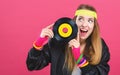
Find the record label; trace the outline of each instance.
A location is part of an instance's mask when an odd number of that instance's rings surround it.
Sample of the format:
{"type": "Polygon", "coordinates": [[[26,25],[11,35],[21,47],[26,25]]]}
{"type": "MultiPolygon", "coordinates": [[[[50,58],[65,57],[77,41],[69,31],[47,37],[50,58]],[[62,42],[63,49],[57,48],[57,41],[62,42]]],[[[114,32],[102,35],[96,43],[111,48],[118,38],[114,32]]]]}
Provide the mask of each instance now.
{"type": "Polygon", "coordinates": [[[71,28],[70,24],[66,23],[64,23],[60,25],[58,29],[58,32],[61,37],[65,38],[69,37],[72,33],[72,26],[71,28]]]}

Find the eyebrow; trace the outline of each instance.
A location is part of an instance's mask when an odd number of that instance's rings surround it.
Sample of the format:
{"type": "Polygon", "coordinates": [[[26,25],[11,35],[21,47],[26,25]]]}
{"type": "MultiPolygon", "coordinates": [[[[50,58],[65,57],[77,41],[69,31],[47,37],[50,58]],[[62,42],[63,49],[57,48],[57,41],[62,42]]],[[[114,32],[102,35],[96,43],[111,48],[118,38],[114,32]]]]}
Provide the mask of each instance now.
{"type": "Polygon", "coordinates": [[[94,20],[94,18],[87,18],[90,20],[94,20]]]}
{"type": "MultiPolygon", "coordinates": [[[[78,16],[78,18],[85,18],[82,16],[78,16]]],[[[87,18],[89,19],[93,19],[94,21],[94,18],[87,18]]]]}
{"type": "Polygon", "coordinates": [[[79,16],[78,18],[82,18],[80,17],[85,18],[83,16],[79,16]]]}

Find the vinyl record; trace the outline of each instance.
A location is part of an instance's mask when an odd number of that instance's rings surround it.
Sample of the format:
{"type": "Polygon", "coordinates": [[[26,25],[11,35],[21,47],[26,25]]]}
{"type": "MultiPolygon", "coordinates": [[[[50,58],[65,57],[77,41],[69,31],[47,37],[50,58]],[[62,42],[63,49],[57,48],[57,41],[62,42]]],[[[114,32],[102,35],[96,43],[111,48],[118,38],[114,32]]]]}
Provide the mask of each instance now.
{"type": "Polygon", "coordinates": [[[63,18],[58,19],[55,23],[53,27],[54,38],[58,41],[61,42],[67,42],[65,43],[69,42],[69,41],[77,36],[78,29],[76,23],[71,19],[67,17],[63,17],[63,18]]]}

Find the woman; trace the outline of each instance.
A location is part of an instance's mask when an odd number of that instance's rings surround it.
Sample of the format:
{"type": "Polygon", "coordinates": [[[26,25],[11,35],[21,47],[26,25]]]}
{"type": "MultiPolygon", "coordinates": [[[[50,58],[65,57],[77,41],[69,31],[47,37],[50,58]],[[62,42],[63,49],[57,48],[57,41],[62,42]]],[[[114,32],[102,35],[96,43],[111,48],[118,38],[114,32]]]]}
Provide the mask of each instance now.
{"type": "Polygon", "coordinates": [[[67,45],[58,46],[58,43],[55,42],[54,39],[52,39],[54,35],[52,29],[51,31],[51,26],[52,28],[53,24],[43,29],[40,35],[40,38],[33,43],[33,48],[29,51],[27,59],[27,66],[29,70],[38,70],[43,68],[49,64],[50,62],[51,64],[51,75],[108,75],[110,69],[108,63],[108,62],[110,58],[110,54],[107,46],[105,42],[100,36],[99,28],[97,20],[97,14],[95,9],[92,6],[83,4],[79,6],[75,13],[75,16],[73,20],[75,21],[78,27],[78,33],[76,38],[69,41],[67,45]],[[49,39],[47,38],[50,38],[50,42],[49,40],[45,45],[45,41],[49,39]]]}

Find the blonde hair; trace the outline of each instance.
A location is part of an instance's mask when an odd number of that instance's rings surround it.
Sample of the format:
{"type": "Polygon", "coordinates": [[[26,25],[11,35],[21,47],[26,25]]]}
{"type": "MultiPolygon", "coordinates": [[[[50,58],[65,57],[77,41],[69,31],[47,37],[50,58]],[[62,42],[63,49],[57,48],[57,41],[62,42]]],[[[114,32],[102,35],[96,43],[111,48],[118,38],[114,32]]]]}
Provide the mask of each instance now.
{"type": "Polygon", "coordinates": [[[76,64],[75,59],[74,61],[74,57],[72,53],[72,49],[67,45],[65,52],[65,60],[64,67],[66,67],[71,74],[76,64]]]}
{"type": "Polygon", "coordinates": [[[84,51],[84,55],[89,59],[87,60],[91,63],[89,64],[95,65],[99,63],[101,59],[102,49],[102,45],[101,41],[100,34],[99,26],[96,20],[95,19],[95,23],[93,31],[91,35],[86,41],[86,46],[84,51]]]}

